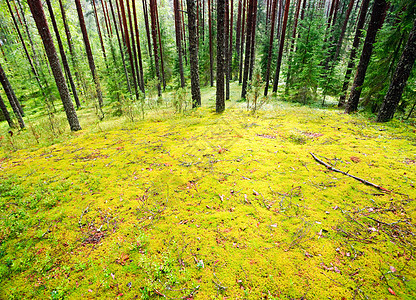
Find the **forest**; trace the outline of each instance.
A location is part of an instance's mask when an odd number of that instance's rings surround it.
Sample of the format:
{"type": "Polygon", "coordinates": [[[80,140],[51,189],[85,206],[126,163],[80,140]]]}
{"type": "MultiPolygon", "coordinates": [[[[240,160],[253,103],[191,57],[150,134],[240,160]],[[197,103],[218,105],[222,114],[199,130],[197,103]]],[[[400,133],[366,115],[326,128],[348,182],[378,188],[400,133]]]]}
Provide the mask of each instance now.
{"type": "Polygon", "coordinates": [[[415,299],[416,295],[416,187],[416,0],[1,0],[0,11],[0,299],[378,299],[415,299]]]}

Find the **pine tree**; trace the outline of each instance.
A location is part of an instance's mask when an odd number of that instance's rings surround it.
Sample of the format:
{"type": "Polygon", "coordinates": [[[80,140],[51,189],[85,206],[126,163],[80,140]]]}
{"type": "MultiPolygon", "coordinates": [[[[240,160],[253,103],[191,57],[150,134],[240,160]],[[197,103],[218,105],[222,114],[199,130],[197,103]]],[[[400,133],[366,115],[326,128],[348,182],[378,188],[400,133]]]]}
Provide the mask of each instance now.
{"type": "Polygon", "coordinates": [[[218,0],[217,3],[217,67],[216,90],[216,112],[221,113],[225,110],[224,87],[224,30],[225,24],[224,20],[225,12],[225,0],[218,0]]]}
{"type": "Polygon", "coordinates": [[[5,118],[8,123],[8,124],[10,128],[13,128],[15,125],[11,117],[3,100],[0,94],[0,109],[4,118],[5,118]]]}

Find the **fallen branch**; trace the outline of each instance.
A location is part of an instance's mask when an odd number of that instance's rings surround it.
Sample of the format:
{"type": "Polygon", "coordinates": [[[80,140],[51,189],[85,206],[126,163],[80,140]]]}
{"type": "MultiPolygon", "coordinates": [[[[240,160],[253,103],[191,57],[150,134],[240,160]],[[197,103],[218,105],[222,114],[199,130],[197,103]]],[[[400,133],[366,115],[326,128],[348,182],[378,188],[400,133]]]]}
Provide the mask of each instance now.
{"type": "Polygon", "coordinates": [[[333,167],[327,163],[317,158],[314,154],[310,152],[311,156],[319,163],[323,165],[328,169],[332,171],[337,172],[350,177],[366,185],[372,186],[373,187],[384,192],[391,193],[391,191],[380,186],[358,177],[347,173],[337,169],[333,167]]]}

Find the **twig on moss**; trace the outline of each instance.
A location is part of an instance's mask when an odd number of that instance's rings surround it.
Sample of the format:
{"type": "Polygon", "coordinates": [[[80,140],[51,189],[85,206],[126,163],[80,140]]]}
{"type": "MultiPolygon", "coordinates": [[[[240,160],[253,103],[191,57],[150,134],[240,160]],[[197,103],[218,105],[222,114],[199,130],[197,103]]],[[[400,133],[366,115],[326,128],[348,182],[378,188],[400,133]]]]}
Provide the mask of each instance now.
{"type": "Polygon", "coordinates": [[[88,213],[89,207],[91,205],[88,205],[83,211],[80,217],[79,222],[79,227],[82,228],[82,219],[85,214],[88,213]]]}
{"type": "Polygon", "coordinates": [[[337,172],[350,177],[366,185],[372,186],[373,187],[377,189],[387,193],[391,193],[391,191],[387,189],[375,184],[363,179],[356,176],[352,175],[348,173],[337,169],[333,167],[332,166],[316,157],[313,153],[310,152],[311,156],[319,163],[323,165],[328,169],[332,171],[337,172]]]}

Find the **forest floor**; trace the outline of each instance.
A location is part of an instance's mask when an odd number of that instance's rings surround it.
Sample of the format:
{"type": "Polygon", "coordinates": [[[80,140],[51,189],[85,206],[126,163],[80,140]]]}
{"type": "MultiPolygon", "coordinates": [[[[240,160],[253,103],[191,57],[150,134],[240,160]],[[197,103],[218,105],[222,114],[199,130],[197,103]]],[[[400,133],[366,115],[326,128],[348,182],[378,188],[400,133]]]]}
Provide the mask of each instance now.
{"type": "Polygon", "coordinates": [[[38,298],[43,299],[106,299],[410,299],[416,298],[415,224],[416,212],[416,135],[414,127],[395,121],[385,124],[377,124],[360,115],[345,115],[335,109],[321,109],[294,105],[276,101],[254,114],[248,113],[239,103],[229,102],[225,114],[217,115],[212,111],[215,89],[204,89],[204,107],[178,115],[164,109],[136,123],[114,119],[89,127],[82,123],[84,130],[76,133],[62,132],[63,139],[49,139],[50,145],[38,147],[35,127],[12,137],[5,134],[0,142],[0,299],[38,298]],[[378,189],[331,170],[314,160],[311,154],[338,169],[383,187],[378,189]],[[32,133],[32,146],[26,146],[32,133]]]}

